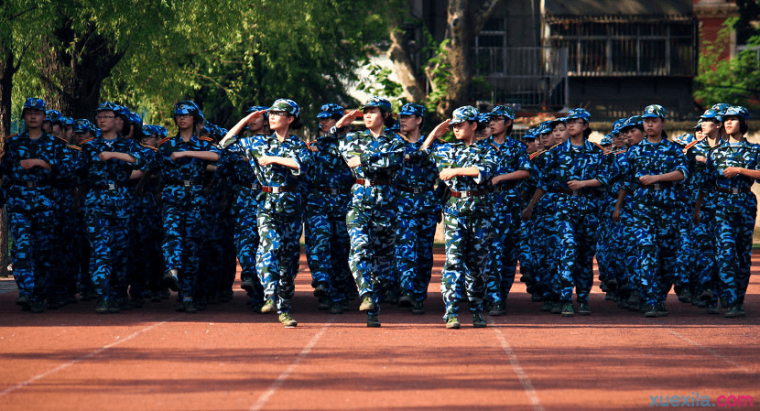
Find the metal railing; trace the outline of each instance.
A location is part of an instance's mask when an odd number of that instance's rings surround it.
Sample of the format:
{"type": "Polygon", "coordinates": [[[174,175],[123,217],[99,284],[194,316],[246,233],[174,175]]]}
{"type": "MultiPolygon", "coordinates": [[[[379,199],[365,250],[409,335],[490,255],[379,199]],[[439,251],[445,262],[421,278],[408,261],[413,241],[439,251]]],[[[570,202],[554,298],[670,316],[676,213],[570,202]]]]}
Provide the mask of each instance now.
{"type": "Polygon", "coordinates": [[[567,105],[568,99],[568,49],[564,48],[534,47],[479,47],[475,49],[476,57],[476,74],[483,77],[492,85],[492,101],[514,105],[518,107],[563,107],[567,105]]]}

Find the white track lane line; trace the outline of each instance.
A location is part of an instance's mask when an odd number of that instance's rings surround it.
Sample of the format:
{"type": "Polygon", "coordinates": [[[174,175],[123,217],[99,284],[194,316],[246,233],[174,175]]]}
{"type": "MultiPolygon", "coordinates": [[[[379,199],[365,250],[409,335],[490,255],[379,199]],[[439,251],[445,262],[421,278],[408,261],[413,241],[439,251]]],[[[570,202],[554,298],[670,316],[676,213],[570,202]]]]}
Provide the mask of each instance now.
{"type": "Polygon", "coordinates": [[[307,356],[331,324],[335,318],[334,316],[329,318],[325,324],[316,335],[315,334],[289,367],[279,375],[279,377],[273,382],[265,393],[261,395],[255,404],[250,407],[250,411],[257,411],[262,409],[272,395],[276,392],[295,369],[300,362],[307,356]]]}
{"type": "Polygon", "coordinates": [[[681,339],[689,343],[694,346],[699,348],[707,352],[718,359],[722,360],[745,373],[755,376],[756,378],[760,378],[760,375],[750,370],[736,362],[697,342],[677,332],[670,330],[668,330],[672,335],[681,339]]]}
{"type": "Polygon", "coordinates": [[[124,338],[102,347],[84,356],[71,361],[34,377],[28,380],[0,392],[0,397],[4,396],[16,390],[24,387],[47,376],[76,364],[80,362],[94,357],[106,350],[120,344],[130,340],[139,335],[168,322],[172,319],[164,321],[152,325],[134,333],[124,338]]]}
{"type": "MultiPolygon", "coordinates": [[[[495,327],[491,327],[495,332],[505,352],[509,358],[509,361],[523,388],[532,406],[534,411],[544,411],[544,409],[540,403],[536,392],[530,380],[527,375],[520,366],[516,355],[499,328],[495,327]]],[[[490,324],[494,324],[493,319],[490,324]]]]}

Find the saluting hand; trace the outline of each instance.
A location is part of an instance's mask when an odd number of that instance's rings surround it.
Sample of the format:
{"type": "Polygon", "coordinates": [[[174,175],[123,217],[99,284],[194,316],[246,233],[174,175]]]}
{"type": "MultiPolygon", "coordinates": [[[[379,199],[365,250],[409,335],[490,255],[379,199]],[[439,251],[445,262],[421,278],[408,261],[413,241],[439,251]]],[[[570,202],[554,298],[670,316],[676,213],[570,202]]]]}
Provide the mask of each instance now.
{"type": "Polygon", "coordinates": [[[448,129],[449,124],[451,121],[451,119],[447,119],[436,126],[428,136],[421,147],[422,150],[425,150],[429,148],[435,140],[443,136],[448,129]]]}
{"type": "Polygon", "coordinates": [[[344,115],[335,125],[336,128],[342,128],[347,126],[351,124],[355,119],[363,116],[363,111],[356,109],[344,115]]]}

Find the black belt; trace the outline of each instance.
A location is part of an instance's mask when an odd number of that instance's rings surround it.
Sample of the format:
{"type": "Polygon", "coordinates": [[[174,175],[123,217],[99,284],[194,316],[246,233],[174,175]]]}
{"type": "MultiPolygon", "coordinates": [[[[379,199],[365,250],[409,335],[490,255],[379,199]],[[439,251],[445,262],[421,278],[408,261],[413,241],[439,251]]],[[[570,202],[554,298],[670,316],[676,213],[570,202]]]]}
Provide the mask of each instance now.
{"type": "Polygon", "coordinates": [[[451,191],[451,196],[457,198],[466,198],[470,197],[481,196],[489,193],[489,190],[478,190],[476,191],[472,190],[468,190],[464,191],[451,191]]]}
{"type": "Polygon", "coordinates": [[[117,189],[118,188],[126,187],[124,184],[120,183],[110,183],[106,184],[102,184],[92,185],[90,187],[91,189],[95,189],[113,191],[117,189]]]}
{"type": "Polygon", "coordinates": [[[195,186],[199,186],[203,185],[203,182],[196,182],[192,180],[168,180],[166,185],[179,186],[188,187],[195,186]]]}
{"type": "Polygon", "coordinates": [[[666,188],[672,188],[674,187],[678,184],[674,182],[667,182],[663,183],[656,183],[649,185],[640,185],[641,188],[648,189],[656,191],[658,191],[662,190],[666,188]]]}
{"type": "Polygon", "coordinates": [[[432,187],[415,187],[397,186],[397,188],[401,191],[413,194],[419,194],[427,192],[431,192],[435,189],[432,187]]]}
{"type": "Polygon", "coordinates": [[[343,194],[348,194],[351,192],[350,189],[331,188],[329,187],[314,187],[315,190],[328,194],[334,195],[343,194]]]}
{"type": "Polygon", "coordinates": [[[515,182],[506,182],[500,184],[496,186],[493,186],[491,190],[494,193],[498,193],[516,188],[519,184],[515,182]]]}
{"type": "Polygon", "coordinates": [[[255,190],[261,190],[262,186],[261,185],[256,183],[245,184],[239,183],[241,184],[235,184],[241,188],[243,188],[255,190]]]}
{"type": "Polygon", "coordinates": [[[50,184],[46,183],[41,183],[28,181],[26,182],[22,182],[18,184],[15,184],[15,185],[28,188],[45,188],[50,187],[50,184]]]}
{"type": "Polygon", "coordinates": [[[741,188],[737,187],[727,188],[719,187],[715,186],[714,189],[718,192],[728,194],[743,194],[750,193],[752,192],[750,188],[741,188]]]}
{"type": "Polygon", "coordinates": [[[390,185],[389,181],[382,180],[378,180],[366,179],[356,178],[355,182],[360,185],[367,186],[373,186],[390,185]]]}
{"type": "Polygon", "coordinates": [[[278,187],[262,186],[261,189],[263,192],[267,193],[280,194],[278,193],[292,192],[297,191],[297,188],[293,187],[289,187],[283,186],[278,187]]]}

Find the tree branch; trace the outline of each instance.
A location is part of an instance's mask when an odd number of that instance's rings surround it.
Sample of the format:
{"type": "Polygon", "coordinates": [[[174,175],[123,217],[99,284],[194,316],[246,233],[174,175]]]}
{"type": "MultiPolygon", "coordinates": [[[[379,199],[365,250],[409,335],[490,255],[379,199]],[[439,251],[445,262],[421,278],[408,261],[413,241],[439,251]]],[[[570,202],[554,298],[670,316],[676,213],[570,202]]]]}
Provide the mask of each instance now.
{"type": "Polygon", "coordinates": [[[38,8],[36,5],[24,11],[20,12],[15,15],[10,17],[8,20],[8,21],[12,21],[38,8]]]}
{"type": "Polygon", "coordinates": [[[473,20],[473,24],[472,29],[475,34],[479,33],[483,28],[488,20],[491,16],[496,8],[504,1],[502,0],[486,0],[481,6],[479,10],[476,14],[473,20]]]}

